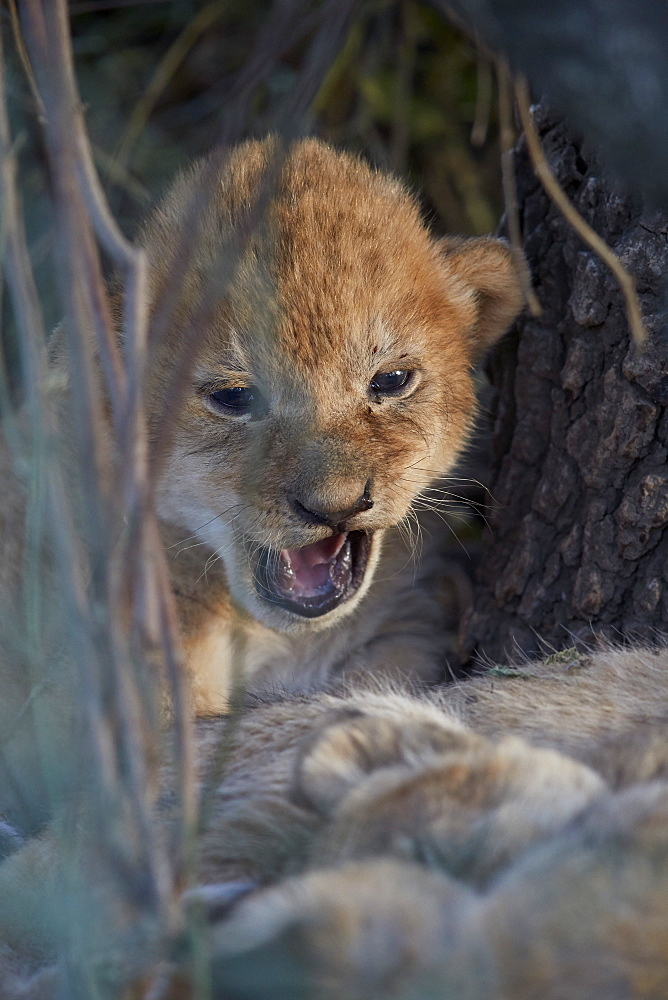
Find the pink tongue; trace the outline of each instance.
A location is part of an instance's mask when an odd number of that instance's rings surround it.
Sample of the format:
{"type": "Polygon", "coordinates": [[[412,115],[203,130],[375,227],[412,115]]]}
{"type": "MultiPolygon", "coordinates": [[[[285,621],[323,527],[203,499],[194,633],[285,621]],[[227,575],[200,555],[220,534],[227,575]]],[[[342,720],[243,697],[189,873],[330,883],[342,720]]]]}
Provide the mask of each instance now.
{"type": "Polygon", "coordinates": [[[324,588],[330,585],[330,569],[346,540],[347,534],[337,534],[326,539],[301,548],[281,550],[282,564],[281,581],[285,590],[296,596],[305,597],[315,596],[324,588]]]}

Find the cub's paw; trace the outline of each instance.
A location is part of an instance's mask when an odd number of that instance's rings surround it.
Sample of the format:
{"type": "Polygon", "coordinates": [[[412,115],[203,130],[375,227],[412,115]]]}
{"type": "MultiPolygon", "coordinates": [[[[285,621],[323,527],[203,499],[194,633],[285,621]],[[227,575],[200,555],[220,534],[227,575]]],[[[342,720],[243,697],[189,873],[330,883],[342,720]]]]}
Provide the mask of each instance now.
{"type": "Polygon", "coordinates": [[[311,855],[319,863],[388,854],[419,862],[480,884],[534,844],[557,833],[607,787],[601,777],[587,767],[554,751],[534,747],[513,736],[494,743],[468,730],[443,712],[440,718],[421,717],[419,709],[433,707],[404,699],[405,719],[399,714],[355,714],[333,721],[321,731],[304,750],[298,762],[295,786],[298,800],[319,812],[327,821],[311,855]]]}
{"type": "Polygon", "coordinates": [[[464,752],[487,744],[484,739],[466,728],[456,717],[448,715],[427,702],[402,696],[369,696],[364,698],[364,709],[356,707],[354,700],[328,720],[305,744],[297,761],[293,791],[293,800],[325,817],[330,817],[348,794],[380,770],[399,767],[413,771],[433,759],[435,754],[464,752]]]}

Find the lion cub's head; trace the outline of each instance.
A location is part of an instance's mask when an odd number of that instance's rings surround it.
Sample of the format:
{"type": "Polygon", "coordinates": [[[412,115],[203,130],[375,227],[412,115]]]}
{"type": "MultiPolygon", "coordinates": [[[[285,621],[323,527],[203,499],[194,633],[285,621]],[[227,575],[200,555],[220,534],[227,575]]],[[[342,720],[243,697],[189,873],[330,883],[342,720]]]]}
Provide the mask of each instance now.
{"type": "Polygon", "coordinates": [[[475,409],[471,370],[480,353],[503,332],[520,307],[520,295],[510,252],[504,243],[491,239],[437,241],[425,230],[415,201],[398,182],[312,139],[295,144],[286,152],[273,140],[244,144],[225,157],[213,156],[179,179],[142,234],[150,258],[155,324],[168,303],[170,316],[154,366],[149,412],[154,432],[161,412],[171,413],[168,395],[174,369],[185,352],[195,353],[185,402],[175,399],[174,432],[161,479],[158,513],[220,555],[234,600],[253,617],[281,631],[328,625],[354,608],[371,583],[384,531],[404,519],[416,493],[452,466],[469,433],[475,409]]]}

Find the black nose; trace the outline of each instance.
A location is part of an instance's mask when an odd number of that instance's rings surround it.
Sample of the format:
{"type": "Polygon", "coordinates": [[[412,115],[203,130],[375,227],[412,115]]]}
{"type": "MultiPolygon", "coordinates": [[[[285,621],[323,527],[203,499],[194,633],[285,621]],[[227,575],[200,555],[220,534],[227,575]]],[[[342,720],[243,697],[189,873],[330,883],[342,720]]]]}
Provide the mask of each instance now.
{"type": "Polygon", "coordinates": [[[339,532],[345,532],[348,520],[357,514],[369,510],[374,506],[374,502],[370,497],[370,481],[368,481],[363,492],[353,504],[346,509],[335,511],[325,510],[306,505],[293,495],[290,499],[294,510],[307,524],[323,524],[339,532]]]}

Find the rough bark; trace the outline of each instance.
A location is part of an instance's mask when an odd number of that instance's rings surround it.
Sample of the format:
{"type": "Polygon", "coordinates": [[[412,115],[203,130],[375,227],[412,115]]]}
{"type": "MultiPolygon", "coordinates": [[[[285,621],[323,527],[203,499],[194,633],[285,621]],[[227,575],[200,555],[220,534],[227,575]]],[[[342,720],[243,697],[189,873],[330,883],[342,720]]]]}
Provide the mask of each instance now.
{"type": "Polygon", "coordinates": [[[597,638],[650,637],[668,629],[668,295],[668,217],[644,209],[638,199],[613,191],[589,150],[569,134],[558,120],[544,113],[538,118],[543,144],[554,172],[580,212],[609,243],[634,275],[651,340],[643,353],[631,344],[621,295],[609,272],[564,221],[534,177],[522,146],[516,154],[521,213],[527,254],[544,312],[538,320],[526,315],[493,356],[488,370],[496,394],[492,405],[493,453],[490,487],[495,511],[478,574],[472,608],[463,626],[463,655],[496,660],[597,638]]]}

